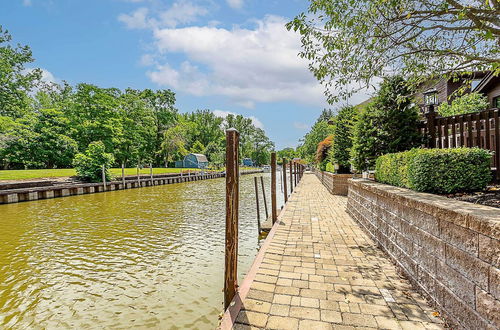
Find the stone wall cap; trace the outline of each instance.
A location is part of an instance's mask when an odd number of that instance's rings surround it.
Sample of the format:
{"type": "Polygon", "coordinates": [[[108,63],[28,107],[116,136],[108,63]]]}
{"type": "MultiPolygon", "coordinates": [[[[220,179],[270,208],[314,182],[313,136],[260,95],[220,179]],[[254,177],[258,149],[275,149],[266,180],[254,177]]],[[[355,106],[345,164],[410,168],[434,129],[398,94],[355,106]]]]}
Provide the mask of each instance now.
{"type": "Polygon", "coordinates": [[[429,193],[418,192],[405,188],[397,187],[381,183],[366,179],[354,178],[349,180],[350,184],[355,186],[362,187],[376,194],[390,198],[397,198],[402,204],[419,209],[419,210],[462,226],[495,238],[500,239],[500,209],[488,206],[475,204],[468,202],[455,200],[447,197],[429,193]]]}

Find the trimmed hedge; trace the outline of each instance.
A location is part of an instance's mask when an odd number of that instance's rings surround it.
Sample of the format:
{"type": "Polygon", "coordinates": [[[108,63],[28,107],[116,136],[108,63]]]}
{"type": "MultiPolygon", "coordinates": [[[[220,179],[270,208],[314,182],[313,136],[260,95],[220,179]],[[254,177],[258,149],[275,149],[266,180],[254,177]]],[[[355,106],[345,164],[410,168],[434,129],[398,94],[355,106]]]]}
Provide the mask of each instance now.
{"type": "Polygon", "coordinates": [[[377,158],[375,177],[377,181],[422,192],[441,193],[439,194],[472,191],[484,189],[491,180],[491,154],[488,150],[476,148],[456,148],[452,149],[413,149],[408,151],[383,155],[377,158]]]}

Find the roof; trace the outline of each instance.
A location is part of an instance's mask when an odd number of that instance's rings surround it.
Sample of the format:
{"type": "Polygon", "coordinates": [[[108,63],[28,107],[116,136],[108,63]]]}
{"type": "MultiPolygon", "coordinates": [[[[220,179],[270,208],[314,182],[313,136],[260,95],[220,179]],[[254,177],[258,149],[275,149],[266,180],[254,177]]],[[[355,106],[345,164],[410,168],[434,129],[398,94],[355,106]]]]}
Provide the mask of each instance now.
{"type": "Polygon", "coordinates": [[[192,153],[191,153],[186,156],[186,157],[190,155],[194,156],[198,162],[208,162],[208,160],[206,156],[202,154],[192,153]]]}
{"type": "Polygon", "coordinates": [[[494,72],[492,71],[484,77],[480,82],[472,91],[473,92],[484,92],[490,87],[495,85],[495,80],[496,80],[500,79],[492,73],[494,72]]]}

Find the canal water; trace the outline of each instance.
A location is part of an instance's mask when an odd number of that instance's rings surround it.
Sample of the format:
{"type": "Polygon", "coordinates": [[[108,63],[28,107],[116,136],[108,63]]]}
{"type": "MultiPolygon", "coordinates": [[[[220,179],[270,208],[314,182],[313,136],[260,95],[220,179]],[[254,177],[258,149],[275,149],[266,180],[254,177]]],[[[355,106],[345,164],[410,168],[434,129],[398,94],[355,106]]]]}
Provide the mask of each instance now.
{"type": "MultiPolygon", "coordinates": [[[[225,211],[225,178],[159,186],[12,204],[0,205],[0,328],[28,329],[33,328],[57,329],[66,328],[107,328],[212,329],[218,324],[218,314],[222,311],[223,286],[225,211]]],[[[240,178],[239,275],[241,280],[250,267],[259,247],[256,218],[253,175],[245,175],[240,178]]],[[[264,176],[270,206],[270,174],[258,174],[264,176]]],[[[278,204],[282,205],[282,194],[278,183],[278,204]]]]}

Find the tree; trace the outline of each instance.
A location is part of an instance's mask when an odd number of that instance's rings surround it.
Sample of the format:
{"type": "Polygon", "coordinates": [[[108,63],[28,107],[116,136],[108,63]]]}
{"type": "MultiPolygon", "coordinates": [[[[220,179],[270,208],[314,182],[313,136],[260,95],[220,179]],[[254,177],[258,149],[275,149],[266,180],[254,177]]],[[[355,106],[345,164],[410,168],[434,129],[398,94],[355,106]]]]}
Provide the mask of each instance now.
{"type": "Polygon", "coordinates": [[[29,93],[41,78],[41,70],[37,69],[31,70],[27,70],[25,65],[34,61],[31,50],[28,46],[24,46],[18,45],[14,47],[10,44],[12,37],[0,24],[0,115],[14,118],[18,118],[25,114],[29,111],[29,104],[30,102],[29,93]]]}
{"type": "Polygon", "coordinates": [[[334,138],[329,153],[331,162],[339,165],[339,173],[349,173],[350,169],[350,154],[352,146],[352,142],[354,131],[354,125],[356,121],[357,113],[358,112],[355,107],[349,106],[342,106],[339,110],[335,120],[335,125],[333,129],[333,134],[334,138]]]}
{"type": "Polygon", "coordinates": [[[164,158],[166,165],[170,162],[181,159],[181,158],[189,153],[187,149],[187,136],[192,124],[181,120],[174,126],[166,130],[164,134],[164,138],[161,147],[161,152],[164,158]]]}
{"type": "Polygon", "coordinates": [[[326,170],[326,166],[329,160],[328,161],[327,155],[332,146],[333,140],[334,139],[333,135],[329,135],[322,141],[318,144],[316,152],[315,159],[316,163],[318,163],[321,170],[326,170]]]}
{"type": "Polygon", "coordinates": [[[68,110],[68,115],[71,121],[71,127],[74,128],[73,138],[78,142],[80,151],[86,150],[89,144],[95,141],[101,141],[105,146],[107,152],[112,152],[118,141],[116,140],[122,133],[122,125],[119,111],[120,105],[119,98],[122,92],[115,88],[101,88],[94,85],[81,83],[77,85],[68,110]]]}
{"type": "Polygon", "coordinates": [[[375,163],[376,158],[384,154],[408,150],[418,146],[422,141],[418,128],[419,123],[418,116],[418,111],[411,96],[413,93],[403,78],[399,76],[395,76],[384,80],[372,104],[363,109],[355,126],[352,151],[353,165],[358,170],[365,170],[373,167],[375,163]]]}
{"type": "Polygon", "coordinates": [[[494,70],[496,75],[500,74],[500,59],[499,55],[500,35],[500,2],[496,0],[399,0],[389,1],[367,0],[312,0],[307,13],[301,13],[286,25],[288,29],[293,29],[301,34],[302,47],[301,56],[310,60],[310,69],[321,83],[325,84],[327,97],[330,102],[337,101],[341,97],[347,97],[357,90],[371,85],[375,77],[383,77],[389,74],[402,74],[412,83],[418,83],[433,77],[443,77],[451,78],[465,71],[484,70],[494,70]]]}
{"type": "Polygon", "coordinates": [[[328,123],[332,119],[333,115],[329,110],[324,110],[316,122],[312,127],[310,131],[306,134],[302,140],[302,145],[298,147],[298,152],[302,158],[309,162],[313,162],[314,160],[318,144],[328,136],[333,134],[333,126],[328,123]]]}
{"type": "Polygon", "coordinates": [[[298,156],[294,148],[288,147],[281,150],[277,151],[277,157],[279,161],[282,161],[283,158],[287,159],[288,161],[298,156]]]}
{"type": "Polygon", "coordinates": [[[192,153],[196,153],[201,154],[204,152],[205,148],[202,143],[197,140],[190,149],[191,154],[192,153]]]}
{"type": "Polygon", "coordinates": [[[75,156],[73,163],[79,178],[86,181],[97,182],[102,182],[102,170],[104,165],[106,181],[111,179],[109,169],[115,160],[112,154],[106,152],[104,143],[100,141],[96,141],[89,144],[88,148],[86,149],[84,153],[80,153],[75,156]]]}
{"type": "Polygon", "coordinates": [[[449,105],[447,102],[443,102],[438,108],[438,114],[444,117],[458,115],[486,110],[489,106],[488,98],[487,97],[476,92],[472,93],[466,94],[460,97],[456,98],[449,105]]]}
{"type": "MultiPolygon", "coordinates": [[[[177,110],[174,106],[176,100],[175,93],[170,90],[157,90],[155,91],[148,89],[141,91],[129,89],[126,92],[139,94],[140,98],[147,103],[148,107],[152,110],[154,121],[154,125],[156,133],[156,137],[152,142],[154,151],[160,151],[164,133],[171,126],[175,125],[177,114],[177,110]]],[[[154,162],[158,164],[162,163],[162,157],[160,152],[157,152],[154,162]]]]}

